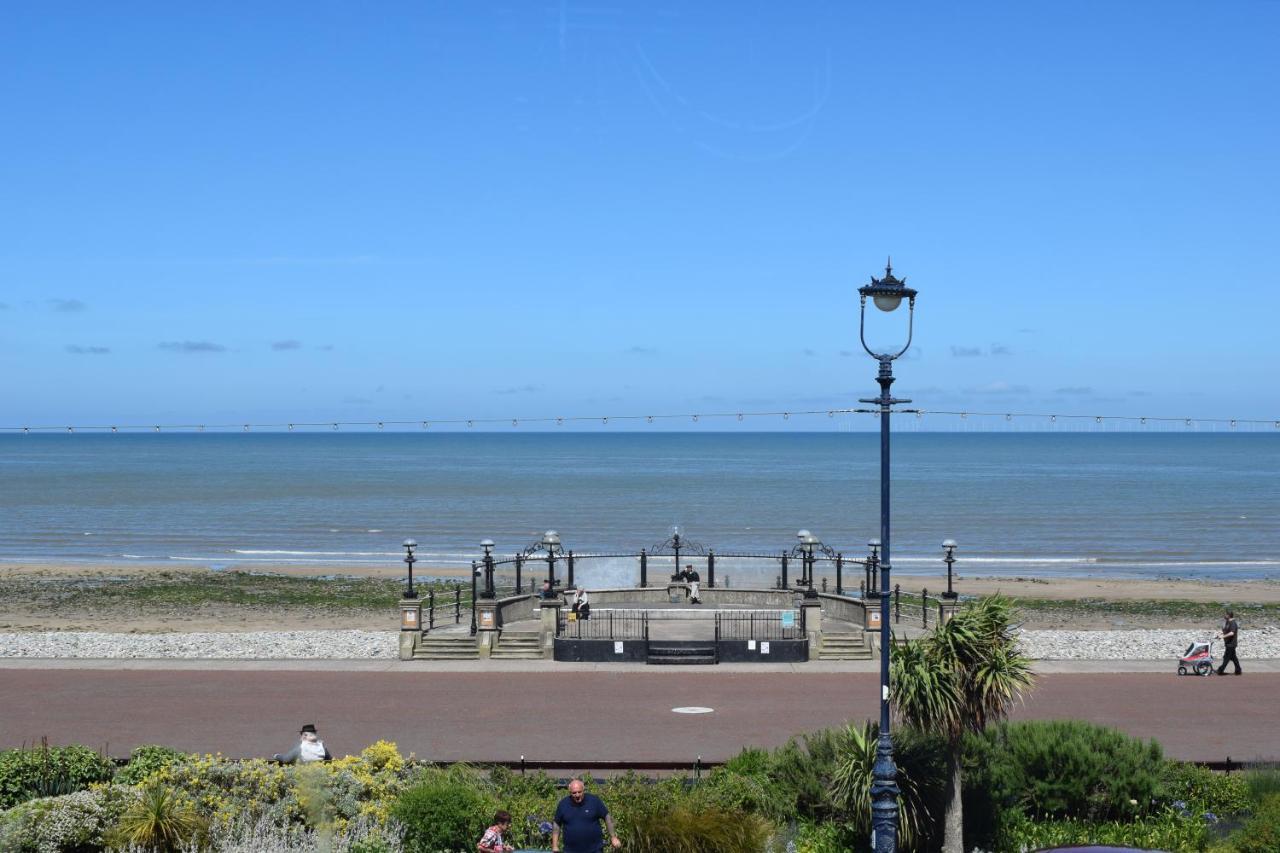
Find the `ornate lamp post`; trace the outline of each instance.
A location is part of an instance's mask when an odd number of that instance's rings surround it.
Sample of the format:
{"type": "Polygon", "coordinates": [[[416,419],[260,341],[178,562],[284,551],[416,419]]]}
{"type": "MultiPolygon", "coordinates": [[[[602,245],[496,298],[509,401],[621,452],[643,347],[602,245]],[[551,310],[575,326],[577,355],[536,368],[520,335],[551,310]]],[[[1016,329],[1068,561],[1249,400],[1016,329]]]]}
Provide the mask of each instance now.
{"type": "Polygon", "coordinates": [[[414,553],[418,543],[412,539],[406,539],[403,543],[406,553],[404,560],[408,568],[408,575],[407,588],[403,594],[403,598],[408,599],[416,599],[417,595],[413,583],[413,566],[416,561],[414,553]]]}
{"type": "Polygon", "coordinates": [[[494,563],[492,555],[495,544],[491,539],[483,539],[480,544],[484,551],[484,589],[482,595],[483,598],[492,599],[496,597],[494,582],[494,563]]]}
{"type": "Polygon", "coordinates": [[[557,554],[562,552],[561,541],[557,532],[553,530],[548,530],[544,534],[541,544],[547,553],[548,565],[548,577],[554,590],[556,584],[555,575],[555,562],[557,554]]]}
{"type": "Polygon", "coordinates": [[[539,552],[545,553],[548,564],[548,572],[547,579],[554,590],[556,585],[555,570],[555,563],[557,556],[563,554],[560,537],[556,531],[548,530],[543,534],[543,538],[526,548],[518,557],[523,558],[531,558],[539,552]]]}
{"type": "Polygon", "coordinates": [[[952,584],[952,568],[955,561],[954,552],[957,547],[957,543],[952,539],[947,539],[941,544],[945,552],[944,561],[947,566],[947,577],[948,583],[946,592],[942,593],[942,598],[947,599],[954,600],[958,597],[957,593],[953,591],[952,584]]]}
{"type": "Polygon", "coordinates": [[[881,621],[881,708],[880,731],[871,789],[872,805],[873,846],[877,853],[893,853],[896,849],[899,788],[896,783],[897,768],[894,762],[890,725],[889,692],[890,647],[891,643],[889,604],[891,564],[890,485],[890,416],[894,405],[911,401],[893,398],[889,390],[893,382],[892,363],[909,349],[912,340],[914,305],[917,292],[892,274],[891,263],[887,263],[884,279],[871,278],[871,283],[860,288],[860,338],[865,351],[879,363],[877,381],[881,390],[879,397],[859,400],[859,402],[877,404],[880,421],[881,488],[880,493],[881,525],[880,589],[881,621]],[[892,312],[899,308],[904,298],[908,300],[908,326],[906,343],[896,352],[877,353],[867,344],[865,335],[866,303],[868,296],[879,311],[892,312]]]}
{"type": "Polygon", "coordinates": [[[803,529],[797,532],[799,543],[797,547],[802,558],[802,573],[801,584],[806,586],[804,598],[817,598],[818,594],[814,586],[813,572],[815,559],[814,554],[815,548],[821,548],[821,541],[807,529],[803,529]]]}
{"type": "Polygon", "coordinates": [[[870,552],[867,562],[867,575],[866,596],[870,599],[877,599],[881,596],[878,586],[879,559],[880,539],[873,538],[867,542],[870,552]]]}

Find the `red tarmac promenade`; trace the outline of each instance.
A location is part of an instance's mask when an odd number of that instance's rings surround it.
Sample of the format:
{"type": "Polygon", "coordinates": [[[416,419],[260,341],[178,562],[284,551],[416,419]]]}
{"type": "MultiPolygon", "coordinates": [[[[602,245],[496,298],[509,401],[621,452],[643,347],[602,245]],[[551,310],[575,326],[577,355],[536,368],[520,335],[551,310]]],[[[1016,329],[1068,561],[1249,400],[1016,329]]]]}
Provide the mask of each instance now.
{"type": "MultiPolygon", "coordinates": [[[[775,748],[793,734],[878,716],[878,675],[874,672],[703,670],[633,667],[606,671],[573,669],[529,672],[417,671],[411,668],[369,671],[155,668],[145,669],[45,668],[0,668],[0,749],[29,744],[47,735],[52,743],[83,743],[121,756],[140,743],[161,743],[189,751],[220,752],[234,757],[265,756],[291,747],[301,722],[315,722],[334,754],[354,753],[380,737],[395,741],[402,750],[430,760],[505,761],[531,760],[594,761],[722,761],[749,745],[775,748]],[[710,706],[712,713],[688,715],[673,713],[678,706],[710,706]]],[[[1238,678],[1180,678],[1168,672],[1048,672],[1014,719],[1083,719],[1159,740],[1169,756],[1206,761],[1280,759],[1280,672],[1257,672],[1238,678]]]]}

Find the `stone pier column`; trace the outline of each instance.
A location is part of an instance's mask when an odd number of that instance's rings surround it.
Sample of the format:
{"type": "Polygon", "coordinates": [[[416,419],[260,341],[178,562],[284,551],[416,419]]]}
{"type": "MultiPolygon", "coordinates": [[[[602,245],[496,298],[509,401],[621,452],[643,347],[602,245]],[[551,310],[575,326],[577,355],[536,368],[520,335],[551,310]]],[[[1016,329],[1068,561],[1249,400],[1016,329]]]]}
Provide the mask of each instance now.
{"type": "Polygon", "coordinates": [[[540,631],[544,658],[552,659],[554,655],[554,640],[557,622],[563,602],[557,598],[552,600],[543,600],[540,605],[541,622],[540,631]]]}
{"type": "Polygon", "coordinates": [[[482,659],[490,656],[492,649],[499,637],[501,625],[497,599],[478,599],[476,603],[477,635],[478,654],[482,659]]]}
{"type": "Polygon", "coordinates": [[[422,607],[419,599],[402,599],[400,606],[400,616],[399,659],[404,660],[411,660],[421,640],[422,631],[421,622],[421,615],[422,607]]]}
{"type": "Polygon", "coordinates": [[[820,599],[804,599],[801,603],[803,618],[803,622],[809,642],[808,655],[809,661],[818,660],[821,652],[823,634],[822,625],[822,613],[820,599]]]}

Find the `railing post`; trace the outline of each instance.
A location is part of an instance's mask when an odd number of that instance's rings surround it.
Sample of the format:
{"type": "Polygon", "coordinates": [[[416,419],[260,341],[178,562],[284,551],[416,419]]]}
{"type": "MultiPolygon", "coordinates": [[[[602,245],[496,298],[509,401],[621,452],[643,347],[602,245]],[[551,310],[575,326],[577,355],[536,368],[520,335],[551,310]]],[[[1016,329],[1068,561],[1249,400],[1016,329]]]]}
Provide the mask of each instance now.
{"type": "Polygon", "coordinates": [[[517,554],[515,558],[515,566],[516,594],[518,595],[522,593],[522,567],[523,559],[522,555],[517,554]]]}
{"type": "Polygon", "coordinates": [[[461,584],[455,584],[455,624],[460,624],[461,618],[461,610],[460,606],[461,596],[461,584]]]}
{"type": "Polygon", "coordinates": [[[428,630],[434,629],[435,596],[435,589],[431,588],[428,593],[428,605],[429,609],[428,624],[428,630]]]}
{"type": "Polygon", "coordinates": [[[843,559],[841,554],[837,554],[835,567],[836,569],[835,594],[839,596],[843,595],[842,578],[843,559]]]}
{"type": "Polygon", "coordinates": [[[647,554],[646,550],[642,548],[640,555],[640,587],[642,588],[647,587],[647,554]]]}
{"type": "Polygon", "coordinates": [[[566,589],[576,589],[574,578],[574,555],[572,550],[568,552],[567,559],[567,585],[566,589]]]}
{"type": "Polygon", "coordinates": [[[788,555],[783,551],[781,558],[781,579],[780,588],[784,590],[788,588],[788,555]]]}
{"type": "Polygon", "coordinates": [[[921,606],[922,612],[922,627],[928,629],[927,612],[927,588],[922,588],[922,602],[921,606]]]}
{"type": "Polygon", "coordinates": [[[707,564],[708,578],[708,588],[715,588],[715,560],[714,551],[712,550],[708,552],[707,564]]]}
{"type": "Polygon", "coordinates": [[[900,623],[901,615],[900,606],[900,584],[894,584],[894,597],[895,617],[894,619],[895,623],[900,623]]]}

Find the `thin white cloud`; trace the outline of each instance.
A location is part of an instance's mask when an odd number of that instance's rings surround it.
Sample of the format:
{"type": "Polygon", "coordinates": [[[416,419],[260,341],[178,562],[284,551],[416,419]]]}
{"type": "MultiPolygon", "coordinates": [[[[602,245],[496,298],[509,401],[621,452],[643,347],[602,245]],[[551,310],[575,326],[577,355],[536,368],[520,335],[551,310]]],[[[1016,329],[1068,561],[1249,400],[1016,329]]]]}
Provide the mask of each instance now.
{"type": "Polygon", "coordinates": [[[217,343],[206,341],[186,341],[161,342],[157,345],[159,349],[172,352],[189,353],[218,353],[227,351],[227,347],[217,343]]]}
{"type": "Polygon", "coordinates": [[[111,352],[110,348],[101,346],[66,345],[65,350],[69,353],[83,355],[105,355],[111,352]]]}
{"type": "Polygon", "coordinates": [[[1030,392],[1029,386],[1001,381],[997,381],[974,387],[965,389],[965,393],[987,395],[1022,395],[1030,392]]]}

